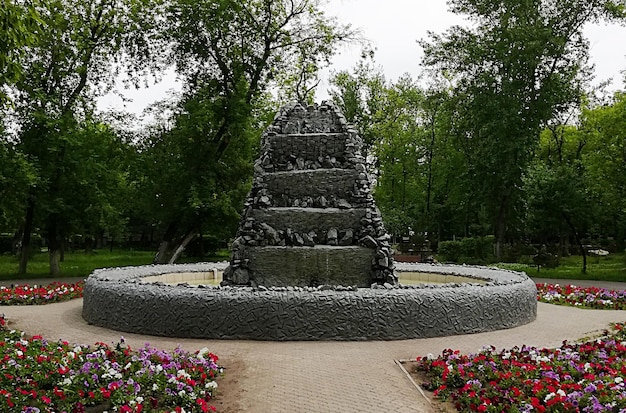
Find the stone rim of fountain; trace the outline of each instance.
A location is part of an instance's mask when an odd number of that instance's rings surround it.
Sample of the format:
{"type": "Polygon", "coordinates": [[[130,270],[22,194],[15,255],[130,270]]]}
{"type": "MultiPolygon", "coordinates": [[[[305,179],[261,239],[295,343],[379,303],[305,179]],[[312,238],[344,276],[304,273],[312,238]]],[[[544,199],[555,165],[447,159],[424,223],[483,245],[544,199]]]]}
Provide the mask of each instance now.
{"type": "Polygon", "coordinates": [[[351,286],[289,287],[235,287],[175,285],[147,282],[146,278],[171,273],[191,273],[225,269],[228,262],[130,267],[96,270],[87,280],[84,291],[83,316],[89,323],[126,332],[184,338],[280,340],[380,340],[421,338],[482,332],[519,326],[535,320],[537,308],[535,284],[525,273],[474,266],[456,266],[436,264],[396,263],[397,271],[431,272],[486,281],[461,283],[374,286],[370,288],[358,288],[351,286]]]}

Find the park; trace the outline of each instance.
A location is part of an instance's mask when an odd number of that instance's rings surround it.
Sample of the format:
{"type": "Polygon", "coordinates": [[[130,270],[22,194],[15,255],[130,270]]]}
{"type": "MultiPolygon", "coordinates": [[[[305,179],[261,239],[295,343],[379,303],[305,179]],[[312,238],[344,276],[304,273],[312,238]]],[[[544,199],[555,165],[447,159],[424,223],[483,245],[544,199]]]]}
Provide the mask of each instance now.
{"type": "Polygon", "coordinates": [[[450,0],[449,12],[465,20],[419,40],[418,74],[387,79],[375,48],[359,29],[328,14],[324,1],[88,1],[45,0],[34,2],[9,1],[1,8],[0,87],[0,411],[14,412],[355,412],[377,410],[400,412],[485,411],[626,411],[626,319],[626,91],[595,80],[586,26],[603,24],[625,25],[626,9],[621,2],[450,0]],[[141,117],[125,108],[101,109],[98,98],[121,87],[137,88],[166,76],[174,71],[182,88],[149,106],[141,117]],[[330,70],[326,100],[318,101],[324,70],[349,47],[362,50],[352,70],[330,70]]]}

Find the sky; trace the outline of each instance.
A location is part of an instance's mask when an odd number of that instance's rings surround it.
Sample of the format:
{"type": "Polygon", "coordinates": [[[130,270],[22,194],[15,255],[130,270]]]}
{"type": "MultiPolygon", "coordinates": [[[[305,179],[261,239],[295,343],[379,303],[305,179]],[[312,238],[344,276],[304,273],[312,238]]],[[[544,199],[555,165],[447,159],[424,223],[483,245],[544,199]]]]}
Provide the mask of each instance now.
{"type": "MultiPolygon", "coordinates": [[[[420,70],[419,66],[422,52],[416,40],[427,38],[427,32],[444,33],[451,25],[464,24],[463,18],[449,12],[445,0],[330,0],[324,8],[327,14],[336,17],[340,23],[349,24],[361,31],[361,35],[376,49],[375,62],[382,68],[387,80],[394,81],[404,73],[408,73],[416,77],[420,70]]],[[[591,62],[596,66],[596,82],[613,77],[611,90],[624,89],[622,70],[626,70],[626,27],[611,25],[594,25],[585,28],[585,32],[590,41],[591,62]]],[[[126,103],[114,95],[108,95],[100,99],[99,107],[105,109],[109,107],[128,110],[139,115],[149,104],[167,97],[168,91],[181,88],[172,72],[164,76],[162,82],[147,89],[121,91],[132,102],[126,103]]],[[[320,101],[328,97],[328,77],[333,71],[352,70],[360,58],[361,45],[342,47],[332,62],[331,67],[322,73],[322,80],[316,92],[316,100],[320,101]]]]}

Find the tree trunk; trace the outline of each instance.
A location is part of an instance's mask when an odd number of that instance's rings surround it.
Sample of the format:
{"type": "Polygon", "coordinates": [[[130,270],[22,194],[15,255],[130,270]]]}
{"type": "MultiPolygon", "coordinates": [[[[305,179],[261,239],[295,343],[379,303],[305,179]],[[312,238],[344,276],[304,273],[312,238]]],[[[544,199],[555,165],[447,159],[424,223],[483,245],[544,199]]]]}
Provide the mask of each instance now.
{"type": "Polygon", "coordinates": [[[54,248],[50,247],[49,250],[49,256],[50,274],[54,277],[59,277],[61,274],[60,262],[61,252],[60,244],[54,248]]]}
{"type": "Polygon", "coordinates": [[[197,231],[194,229],[192,229],[179,244],[175,251],[170,258],[168,263],[171,264],[175,263],[185,249],[188,245],[197,235],[197,231]]]}
{"type": "Polygon", "coordinates": [[[54,277],[59,277],[61,274],[60,263],[62,247],[62,242],[59,238],[59,226],[57,221],[57,217],[53,214],[49,218],[47,227],[49,258],[50,274],[54,277]]]}
{"type": "Polygon", "coordinates": [[[171,222],[168,227],[159,246],[157,253],[153,261],[153,264],[164,264],[168,263],[173,255],[174,250],[173,241],[175,235],[178,229],[178,222],[171,222]]]}
{"type": "Polygon", "coordinates": [[[22,238],[21,253],[19,267],[18,271],[18,275],[25,275],[26,273],[28,261],[30,253],[31,245],[31,235],[33,224],[35,205],[34,198],[33,200],[32,196],[28,198],[26,213],[22,238]]]}
{"type": "Polygon", "coordinates": [[[574,234],[575,240],[578,246],[583,259],[582,272],[585,275],[587,271],[587,254],[585,249],[579,236],[579,234],[570,217],[567,213],[563,212],[562,211],[562,215],[568,225],[574,234]]]}
{"type": "Polygon", "coordinates": [[[508,199],[505,195],[501,200],[498,216],[495,228],[496,246],[495,251],[496,259],[500,260],[502,256],[503,248],[505,240],[506,232],[506,212],[508,201],[508,199]]]}
{"type": "Polygon", "coordinates": [[[433,162],[435,141],[436,137],[435,130],[435,123],[436,111],[432,119],[433,119],[430,126],[431,128],[431,139],[430,146],[427,157],[428,161],[428,174],[427,187],[426,208],[426,212],[430,214],[431,202],[431,197],[433,182],[433,162]]]}

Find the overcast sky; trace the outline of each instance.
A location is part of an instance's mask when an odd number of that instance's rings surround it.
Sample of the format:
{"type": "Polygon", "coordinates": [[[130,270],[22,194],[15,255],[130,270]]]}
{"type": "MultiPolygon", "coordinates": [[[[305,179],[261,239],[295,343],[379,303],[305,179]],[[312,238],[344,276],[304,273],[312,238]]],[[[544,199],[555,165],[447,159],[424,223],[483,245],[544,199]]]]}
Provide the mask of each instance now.
{"type": "MultiPolygon", "coordinates": [[[[325,8],[328,14],[337,17],[340,22],[350,24],[355,28],[360,29],[363,37],[369,40],[376,49],[375,61],[383,70],[387,79],[393,81],[406,72],[416,76],[419,72],[419,65],[422,54],[416,40],[427,38],[427,31],[442,33],[452,25],[463,23],[462,18],[449,12],[445,0],[424,1],[408,0],[331,0],[325,8]]],[[[614,78],[613,89],[623,88],[623,75],[619,72],[626,69],[626,27],[601,25],[587,27],[585,31],[591,43],[591,58],[596,67],[596,81],[614,78]]],[[[123,92],[134,101],[126,104],[126,109],[138,114],[149,104],[166,96],[168,90],[177,87],[174,81],[174,75],[166,76],[162,83],[145,90],[123,92]]],[[[339,55],[334,58],[331,70],[351,70],[360,58],[361,46],[356,46],[341,48],[339,55]]],[[[102,99],[100,105],[104,110],[107,106],[121,108],[123,104],[120,98],[109,96],[102,99]]],[[[318,88],[316,100],[327,99],[328,84],[324,81],[318,88]]],[[[324,78],[329,74],[326,70],[324,78]]]]}

